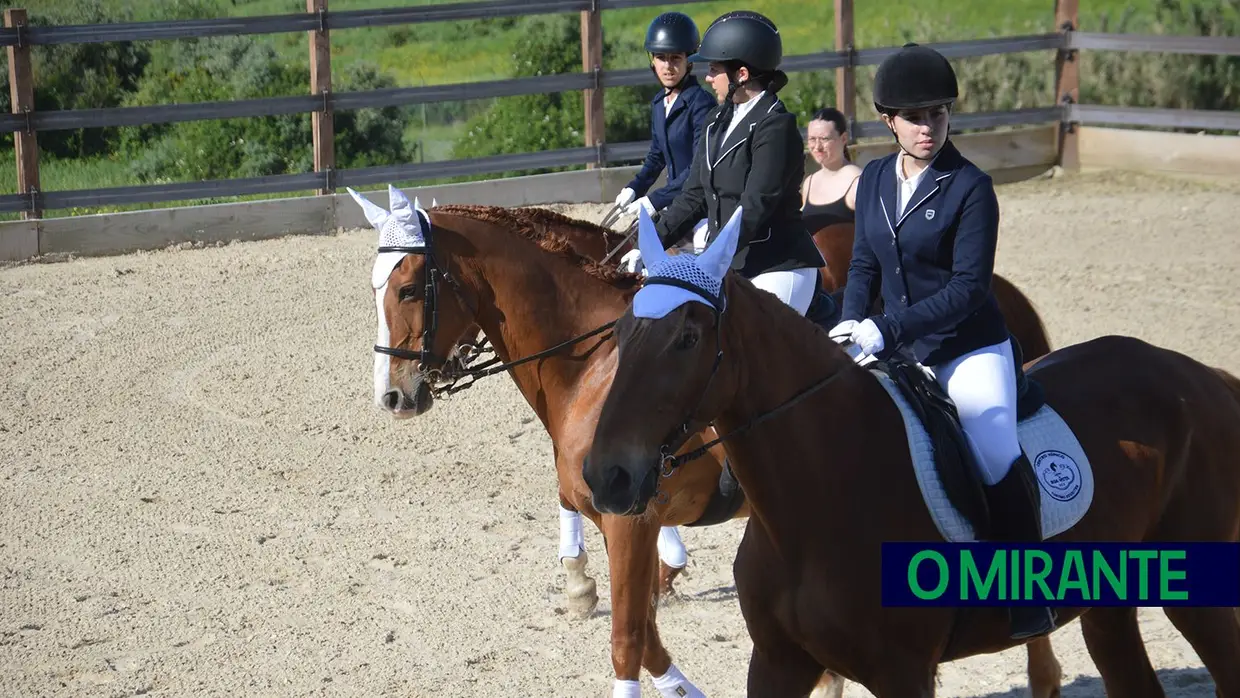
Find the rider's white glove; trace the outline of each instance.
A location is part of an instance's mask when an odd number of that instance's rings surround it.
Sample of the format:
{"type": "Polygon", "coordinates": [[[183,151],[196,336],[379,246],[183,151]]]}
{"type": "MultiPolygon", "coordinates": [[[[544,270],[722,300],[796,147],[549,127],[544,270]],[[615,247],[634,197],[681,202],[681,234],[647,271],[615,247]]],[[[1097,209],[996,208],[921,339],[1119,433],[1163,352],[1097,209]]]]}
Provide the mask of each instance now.
{"type": "Polygon", "coordinates": [[[648,197],[643,196],[639,199],[627,205],[624,210],[624,214],[637,216],[640,208],[644,208],[648,215],[653,215],[655,210],[648,197]]]}
{"type": "Polygon", "coordinates": [[[858,322],[854,320],[847,320],[838,324],[829,331],[829,337],[838,343],[842,343],[847,340],[851,339],[854,329],[858,326],[858,322]]]}
{"type": "Polygon", "coordinates": [[[852,341],[860,347],[865,353],[873,355],[881,351],[884,346],[884,340],[881,332],[875,323],[871,319],[867,319],[854,327],[851,336],[852,341]]]}
{"type": "Polygon", "coordinates": [[[635,191],[633,189],[626,187],[619,193],[614,202],[615,206],[620,207],[627,207],[636,197],[635,191]]]}
{"type": "Polygon", "coordinates": [[[706,249],[709,235],[708,223],[707,219],[703,219],[693,228],[693,246],[695,254],[700,254],[706,249]]]}
{"type": "Polygon", "coordinates": [[[638,271],[644,269],[644,264],[642,263],[640,250],[635,248],[624,254],[621,259],[620,264],[620,268],[630,273],[638,273],[638,271]]]}

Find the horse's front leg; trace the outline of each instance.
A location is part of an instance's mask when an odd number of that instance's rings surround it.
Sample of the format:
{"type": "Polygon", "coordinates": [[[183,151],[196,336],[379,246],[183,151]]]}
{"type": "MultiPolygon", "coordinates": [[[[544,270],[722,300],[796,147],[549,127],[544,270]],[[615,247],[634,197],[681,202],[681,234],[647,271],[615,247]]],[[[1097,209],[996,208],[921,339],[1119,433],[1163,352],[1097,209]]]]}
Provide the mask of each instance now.
{"type": "Polygon", "coordinates": [[[660,640],[655,623],[655,592],[658,565],[657,540],[660,528],[658,521],[644,517],[603,516],[603,530],[606,537],[611,584],[612,616],[612,659],[616,677],[612,697],[617,698],[641,698],[640,671],[644,666],[654,678],[656,686],[664,696],[684,696],[690,698],[703,695],[675,666],[660,640]]]}

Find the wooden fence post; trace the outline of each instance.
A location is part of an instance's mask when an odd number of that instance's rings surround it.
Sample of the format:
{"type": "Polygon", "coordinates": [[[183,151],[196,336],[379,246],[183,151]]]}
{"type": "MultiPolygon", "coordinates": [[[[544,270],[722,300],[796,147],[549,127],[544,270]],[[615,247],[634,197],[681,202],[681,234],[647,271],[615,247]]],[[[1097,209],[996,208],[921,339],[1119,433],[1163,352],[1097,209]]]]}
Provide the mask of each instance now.
{"type": "MultiPolygon", "coordinates": [[[[318,14],[320,21],[319,29],[308,31],[309,41],[311,82],[310,89],[312,95],[321,95],[323,99],[323,107],[311,114],[312,124],[314,164],[315,173],[333,170],[335,165],[334,142],[334,117],[329,101],[331,90],[330,37],[324,22],[327,9],[327,0],[306,0],[308,12],[318,14]]],[[[335,188],[330,178],[316,191],[320,195],[333,193],[335,188]]]]}
{"type": "Polygon", "coordinates": [[[599,77],[602,69],[603,49],[601,10],[595,0],[590,10],[581,11],[581,42],[583,71],[592,75],[594,80],[594,87],[584,90],[583,95],[584,110],[585,146],[597,148],[596,161],[587,164],[587,170],[604,165],[601,152],[605,139],[604,93],[599,77]]]}
{"type": "MultiPolygon", "coordinates": [[[[1059,49],[1056,54],[1055,97],[1056,105],[1063,107],[1079,103],[1079,72],[1080,56],[1079,51],[1059,49]]],[[[1080,169],[1078,126],[1061,120],[1057,164],[1065,170],[1076,171],[1080,169]]],[[[1062,32],[1075,31],[1079,29],[1078,5],[1080,0],[1056,0],[1055,9],[1055,18],[1056,30],[1062,32]]]]}
{"type": "MultiPolygon", "coordinates": [[[[39,171],[39,157],[36,134],[27,121],[27,128],[13,133],[17,170],[18,192],[32,196],[32,207],[22,213],[24,219],[41,219],[41,208],[34,195],[40,190],[39,171]]],[[[12,112],[16,114],[26,113],[28,119],[34,108],[33,91],[34,87],[29,44],[21,40],[20,32],[18,45],[7,47],[12,112]]],[[[11,28],[15,27],[22,28],[28,26],[26,9],[5,9],[5,26],[11,28]]]]}
{"type": "Polygon", "coordinates": [[[836,99],[836,107],[844,114],[848,124],[849,134],[849,143],[856,143],[854,128],[856,116],[855,68],[852,64],[852,57],[854,50],[854,41],[853,0],[834,0],[835,44],[836,51],[847,51],[850,57],[850,65],[836,69],[835,83],[836,99]]]}

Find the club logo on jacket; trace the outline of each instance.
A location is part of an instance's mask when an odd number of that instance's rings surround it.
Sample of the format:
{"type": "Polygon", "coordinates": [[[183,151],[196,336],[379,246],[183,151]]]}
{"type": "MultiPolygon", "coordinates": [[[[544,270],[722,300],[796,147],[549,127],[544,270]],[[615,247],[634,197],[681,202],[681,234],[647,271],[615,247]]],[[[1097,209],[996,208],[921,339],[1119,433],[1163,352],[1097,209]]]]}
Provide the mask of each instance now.
{"type": "Polygon", "coordinates": [[[932,220],[935,216],[935,209],[926,209],[925,216],[926,220],[932,220]]]}

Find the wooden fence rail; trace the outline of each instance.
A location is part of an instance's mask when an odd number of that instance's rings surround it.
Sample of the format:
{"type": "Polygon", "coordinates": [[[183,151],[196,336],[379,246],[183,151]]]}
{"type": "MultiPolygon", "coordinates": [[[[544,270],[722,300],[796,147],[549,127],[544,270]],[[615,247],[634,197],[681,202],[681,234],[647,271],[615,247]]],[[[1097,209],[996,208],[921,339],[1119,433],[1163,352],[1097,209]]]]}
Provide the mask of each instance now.
{"type": "MultiPolygon", "coordinates": [[[[649,142],[606,144],[603,137],[605,88],[648,84],[649,69],[602,70],[601,11],[667,4],[662,0],[488,0],[440,5],[329,13],[326,0],[307,0],[307,13],[262,17],[46,27],[28,27],[25,10],[6,10],[0,42],[8,51],[13,114],[0,115],[0,133],[14,133],[19,185],[17,194],[0,195],[0,210],[38,219],[44,210],[314,190],[325,195],[343,186],[360,186],[388,181],[506,172],[521,169],[585,165],[589,167],[641,159],[649,142]],[[309,95],[232,101],[41,112],[33,111],[30,45],[187,38],[301,32],[308,34],[311,77],[309,95]],[[261,177],[50,192],[39,190],[37,132],[302,113],[312,114],[315,172],[261,177]],[[330,30],[566,12],[582,14],[582,72],[502,80],[336,93],[331,89],[330,30]],[[345,169],[335,169],[333,114],[338,111],[581,90],[586,95],[584,147],[428,163],[345,169]]],[[[1138,125],[1155,127],[1240,130],[1240,115],[1229,112],[1153,109],[1079,104],[1077,67],[1081,50],[1144,51],[1208,55],[1240,55],[1240,37],[1150,36],[1076,32],[1078,0],[1056,0],[1055,32],[928,44],[950,57],[960,58],[1045,50],[1056,51],[1056,90],[1053,104],[1044,107],[989,113],[959,113],[953,116],[953,129],[964,130],[1057,122],[1061,123],[1060,161],[1071,168],[1075,161],[1076,124],[1138,125]]],[[[848,118],[854,139],[888,134],[881,122],[856,122],[855,68],[879,63],[899,47],[855,49],[853,33],[853,0],[835,0],[836,50],[786,57],[782,67],[787,73],[835,69],[837,102],[848,118]]]]}

